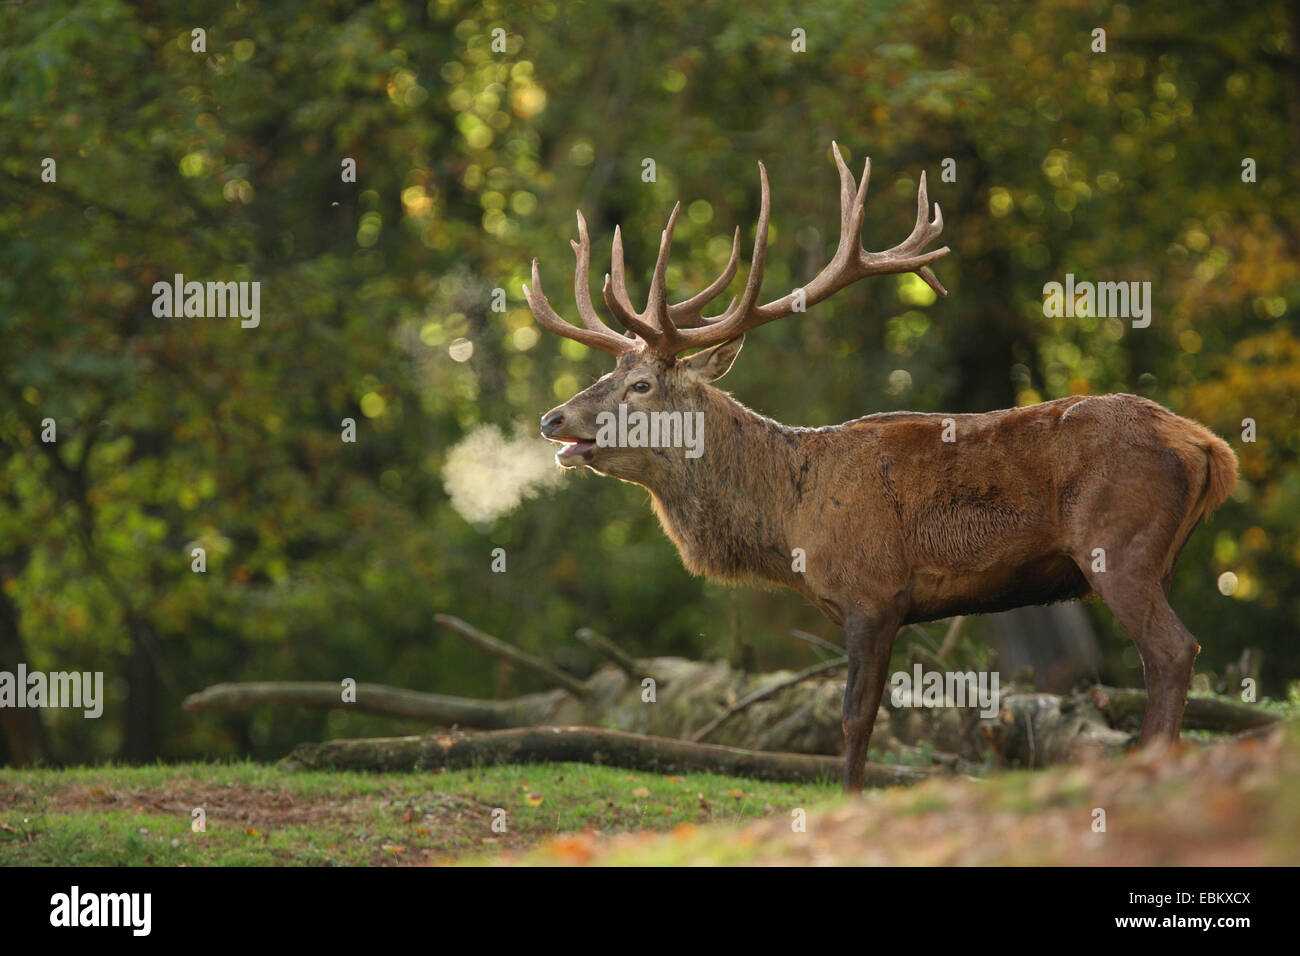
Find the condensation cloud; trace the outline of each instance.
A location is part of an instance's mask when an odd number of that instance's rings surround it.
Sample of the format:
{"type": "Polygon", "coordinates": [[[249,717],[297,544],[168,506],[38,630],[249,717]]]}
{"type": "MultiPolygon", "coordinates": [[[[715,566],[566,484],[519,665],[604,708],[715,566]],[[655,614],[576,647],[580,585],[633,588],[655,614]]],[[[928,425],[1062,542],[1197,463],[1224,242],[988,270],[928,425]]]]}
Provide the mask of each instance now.
{"type": "Polygon", "coordinates": [[[496,425],[482,425],[477,427],[451,449],[443,469],[444,486],[457,513],[471,523],[490,522],[512,510],[525,500],[560,483],[564,475],[554,462],[555,445],[527,432],[523,425],[516,427],[514,437],[508,437],[496,425]]]}

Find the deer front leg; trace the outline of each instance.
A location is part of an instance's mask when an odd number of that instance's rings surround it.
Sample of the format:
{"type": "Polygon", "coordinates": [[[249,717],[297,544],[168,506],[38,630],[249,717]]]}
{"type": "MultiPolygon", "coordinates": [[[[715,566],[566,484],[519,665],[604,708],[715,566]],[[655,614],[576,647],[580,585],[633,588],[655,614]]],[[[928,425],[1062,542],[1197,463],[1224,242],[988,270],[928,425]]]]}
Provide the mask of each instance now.
{"type": "Polygon", "coordinates": [[[898,627],[898,619],[873,608],[855,608],[844,620],[848,664],[848,672],[843,709],[843,729],[845,740],[845,758],[842,789],[848,794],[862,790],[868,747],[887,676],[889,662],[898,627]]]}

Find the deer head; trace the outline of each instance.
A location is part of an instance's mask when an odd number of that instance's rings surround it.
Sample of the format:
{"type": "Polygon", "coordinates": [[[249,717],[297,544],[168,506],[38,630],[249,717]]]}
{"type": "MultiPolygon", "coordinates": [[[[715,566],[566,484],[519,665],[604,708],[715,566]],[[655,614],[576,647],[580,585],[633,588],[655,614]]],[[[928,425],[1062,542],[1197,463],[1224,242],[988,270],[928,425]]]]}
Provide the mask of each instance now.
{"type": "Polygon", "coordinates": [[[523,286],[524,296],[537,322],[552,331],[617,357],[616,369],[541,418],[542,435],[564,445],[555,458],[564,467],[584,465],[604,474],[639,482],[651,471],[684,457],[682,449],[600,441],[599,428],[631,412],[691,415],[702,412],[716,392],[710,385],[730,368],[748,330],[810,307],[859,279],[874,275],[915,272],[941,296],[947,293],[928,265],[950,252],[948,247],[923,251],[942,230],[942,214],[937,204],[930,220],[925,173],[921,173],[916,224],[906,240],[885,252],[863,250],[860,239],[871,160],[866,161],[860,183],[856,183],[836,144],[831,144],[840,179],[841,220],[837,252],[810,283],[766,304],[758,303],[764,270],[771,199],[765,167],[759,162],[761,204],[749,274],[742,294],[722,314],[704,317],[703,311],[732,281],[739,263],[740,229],[735,230],[729,262],[719,277],[699,293],[679,303],[669,304],[665,290],[668,257],[680,203],[675,206],[664,230],[645,308],[636,312],[627,293],[620,228],[614,230],[610,272],[604,277],[603,298],[607,309],[628,332],[627,336],[610,329],[594,310],[589,291],[590,242],[584,217],[578,212],[579,241],[571,242],[576,258],[574,292],[582,327],[567,322],[554,311],[543,292],[536,258],[532,264],[532,287],[523,286]]]}

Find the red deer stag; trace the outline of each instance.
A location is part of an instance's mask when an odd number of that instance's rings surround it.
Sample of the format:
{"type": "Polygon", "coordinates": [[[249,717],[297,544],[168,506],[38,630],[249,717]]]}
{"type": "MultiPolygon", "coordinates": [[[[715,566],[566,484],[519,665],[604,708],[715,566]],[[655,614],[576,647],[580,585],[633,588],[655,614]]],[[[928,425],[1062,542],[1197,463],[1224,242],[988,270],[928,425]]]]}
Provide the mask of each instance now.
{"type": "Polygon", "coordinates": [[[942,296],[946,291],[928,267],[950,250],[924,248],[943,228],[937,204],[932,221],[922,172],[915,227],[904,242],[884,252],[865,252],[860,239],[871,161],[858,184],[833,143],[840,181],[841,218],[837,252],[811,282],[774,301],[759,305],[770,210],[766,171],[760,162],[761,206],[750,271],[742,293],[721,315],[704,317],[703,308],[729,285],[737,269],[740,231],[723,274],[699,294],[677,303],[667,301],[664,279],[678,204],[664,229],[644,311],[635,312],[627,293],[620,231],[614,231],[611,268],[603,287],[604,304],[630,335],[616,333],[595,313],[588,284],[590,241],[579,212],[575,293],[582,327],[558,317],[542,291],[536,259],[524,295],[537,322],[552,331],[618,357],[615,370],[541,418],[542,435],[565,445],[555,456],[562,467],[583,467],[648,488],[656,514],[690,572],[728,581],[774,582],[795,588],[845,630],[849,670],[843,708],[845,791],[861,789],[867,751],[897,630],[907,623],[1079,598],[1095,589],[1140,649],[1149,699],[1139,742],[1177,738],[1198,644],[1166,601],[1175,561],[1194,527],[1224,500],[1236,481],[1236,457],[1226,443],[1199,424],[1135,395],[1073,396],[1024,407],[974,414],[882,413],[825,428],[790,427],[762,416],[711,385],[733,365],[746,331],[812,306],[862,277],[915,272],[942,296]],[[641,441],[599,442],[599,427],[621,413],[681,413],[705,423],[705,454],[641,441]]]}

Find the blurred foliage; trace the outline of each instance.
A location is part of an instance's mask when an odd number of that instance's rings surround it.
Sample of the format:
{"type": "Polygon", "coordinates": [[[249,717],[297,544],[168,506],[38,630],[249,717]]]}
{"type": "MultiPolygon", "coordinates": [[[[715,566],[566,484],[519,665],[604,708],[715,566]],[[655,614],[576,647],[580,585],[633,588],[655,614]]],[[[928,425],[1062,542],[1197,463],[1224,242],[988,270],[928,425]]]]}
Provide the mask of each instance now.
{"type": "MultiPolygon", "coordinates": [[[[981,410],[1075,393],[1136,390],[1217,428],[1243,457],[1240,489],[1183,553],[1172,602],[1205,646],[1200,663],[1215,668],[1258,645],[1273,690],[1300,671],[1300,535],[1300,343],[1295,334],[1297,199],[1284,187],[1300,138],[1294,5],[1042,3],[849,2],[556,4],[306,0],[172,5],[94,1],[0,6],[0,572],[10,629],[31,668],[105,670],[111,699],[99,722],[48,710],[54,754],[62,760],[282,751],[298,740],[370,728],[366,718],[281,712],[186,719],[177,708],[184,694],[220,680],[352,678],[476,696],[538,688],[431,625],[440,609],[581,671],[594,663],[570,639],[575,626],[594,626],[636,653],[749,654],[761,668],[806,663],[813,652],[788,629],[834,630],[792,594],[722,588],[687,576],[637,488],[577,474],[493,521],[470,525],[452,508],[441,476],[449,451],[477,425],[527,423],[607,369],[607,356],[538,332],[519,292],[534,255],[564,312],[576,207],[588,217],[599,276],[614,223],[623,223],[635,299],[672,202],[684,201],[669,285],[695,289],[722,269],[735,225],[751,239],[758,203],[756,159],[767,163],[775,203],[766,289],[788,289],[815,272],[834,243],[838,204],[830,140],[875,168],[865,230],[868,245],[891,246],[910,230],[919,171],[944,209],[951,255],[937,269],[952,295],[937,303],[911,278],[863,282],[807,315],[757,332],[727,384],[743,402],[794,424],[823,425],[890,408],[981,410]],[[1041,287],[1070,273],[1092,280],[1151,280],[1156,301],[1150,329],[1094,317],[1044,319],[1041,287]],[[188,279],[262,282],[260,327],[222,318],[155,319],[151,286],[180,272],[188,279]],[[207,574],[190,571],[192,547],[207,549],[207,574]],[[491,573],[493,548],[506,549],[508,572],[491,573]],[[58,443],[40,441],[44,418],[56,419],[58,443]],[[357,443],[340,441],[342,419],[357,421],[357,443]],[[506,314],[490,311],[495,288],[507,290],[506,314]],[[43,158],[57,161],[57,182],[41,181],[43,158]],[[1091,52],[1096,27],[1107,30],[1107,53],[1091,52]],[[806,30],[807,53],[791,51],[793,29],[806,30]],[[1243,158],[1256,160],[1258,181],[1242,182],[1243,158]],[[642,182],[643,159],[655,159],[657,182],[642,182]],[[1257,442],[1241,441],[1244,418],[1256,421],[1257,442]],[[339,175],[346,157],[357,161],[355,184],[339,175]],[[956,182],[941,181],[943,159],[955,159],[956,182]],[[206,30],[206,52],[192,51],[194,28],[206,30]]],[[[1100,609],[1113,667],[1136,681],[1136,655],[1100,609]]]]}

